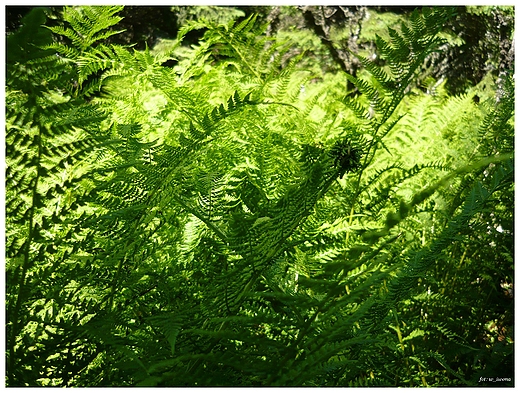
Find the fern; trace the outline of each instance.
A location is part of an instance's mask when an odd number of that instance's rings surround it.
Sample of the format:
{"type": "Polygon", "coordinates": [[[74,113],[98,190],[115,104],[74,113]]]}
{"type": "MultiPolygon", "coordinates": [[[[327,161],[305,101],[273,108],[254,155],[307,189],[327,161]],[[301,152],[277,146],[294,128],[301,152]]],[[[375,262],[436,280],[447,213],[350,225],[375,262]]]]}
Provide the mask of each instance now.
{"type": "Polygon", "coordinates": [[[461,330],[459,321],[444,317],[469,305],[455,302],[465,297],[450,280],[472,288],[505,288],[512,282],[508,235],[512,201],[512,81],[506,80],[496,107],[475,108],[468,97],[447,98],[442,91],[435,97],[418,94],[411,84],[428,55],[443,42],[437,35],[452,11],[441,8],[413,13],[408,24],[389,30],[389,40],[376,39],[384,67],[359,57],[366,68],[360,77],[348,77],[361,95],[342,97],[340,90],[314,91],[307,99],[300,89],[309,76],[299,70],[300,55],[287,65],[282,59],[292,45],[264,35],[265,28],[254,16],[223,25],[202,20],[185,24],[169,57],[182,53],[185,59],[172,69],[161,66],[166,56],[104,43],[119,20],[119,7],[72,7],[64,10],[66,26],[49,29],[66,41],[51,43],[44,33],[39,58],[10,57],[6,116],[6,213],[8,385],[13,386],[335,386],[476,385],[480,371],[510,360],[509,310],[480,313],[489,330],[461,330]],[[473,262],[491,238],[506,258],[493,275],[489,264],[473,262]],[[181,40],[193,29],[206,29],[198,48],[180,51],[181,40]],[[471,137],[453,144],[448,131],[467,127],[471,137]],[[40,83],[33,73],[50,73],[47,86],[40,83]],[[427,156],[432,146],[455,146],[449,153],[441,148],[427,156]],[[406,150],[417,147],[425,155],[406,156],[406,150]],[[497,149],[492,148],[501,130],[506,132],[497,149]],[[446,109],[467,110],[467,117],[446,109]],[[492,363],[482,360],[494,352],[492,363]]]}
{"type": "MultiPolygon", "coordinates": [[[[97,72],[112,68],[117,62],[113,55],[113,50],[117,51],[117,47],[113,49],[98,43],[114,35],[122,32],[106,29],[117,24],[122,18],[114,15],[122,10],[122,6],[102,6],[100,7],[66,7],[63,12],[63,18],[69,23],[71,27],[60,26],[48,27],[52,32],[68,39],[71,45],[66,45],[59,43],[55,43],[45,46],[45,49],[55,51],[58,56],[63,57],[76,68],[77,76],[72,82],[77,86],[75,90],[82,89],[82,94],[89,95],[99,88],[97,72]]],[[[70,87],[71,91],[75,87],[70,87]]]]}
{"type": "MultiPolygon", "coordinates": [[[[84,234],[74,225],[73,221],[84,214],[83,192],[77,189],[84,187],[88,190],[88,180],[93,174],[90,157],[93,151],[106,148],[115,142],[96,136],[97,124],[105,118],[96,107],[84,103],[81,98],[74,98],[61,93],[70,76],[66,63],[57,58],[53,61],[43,52],[42,57],[10,64],[7,81],[10,103],[6,115],[6,141],[9,146],[6,152],[6,195],[7,217],[6,227],[9,240],[6,247],[7,265],[7,283],[9,294],[7,304],[9,385],[34,384],[46,375],[46,368],[39,364],[38,357],[46,358],[53,354],[49,351],[54,345],[56,352],[67,351],[65,343],[56,343],[60,336],[50,322],[57,317],[59,309],[67,303],[54,285],[45,286],[68,260],[71,254],[78,253],[85,245],[84,234]],[[35,338],[42,340],[42,344],[33,348],[33,352],[27,352],[24,343],[31,329],[36,329],[35,338]],[[31,310],[34,299],[46,299],[38,305],[43,312],[32,314],[23,310],[31,310]],[[31,80],[35,75],[41,75],[52,74],[44,85],[31,80]],[[27,76],[21,80],[16,77],[24,68],[27,76]],[[36,367],[27,369],[21,366],[27,362],[36,367]]],[[[88,360],[90,351],[87,344],[85,356],[80,358],[72,365],[73,369],[88,360]]],[[[68,351],[71,355],[76,349],[85,345],[71,339],[68,351]]],[[[64,374],[55,377],[66,382],[71,376],[64,374]]],[[[37,42],[44,47],[48,42],[37,42]]],[[[66,286],[62,294],[68,293],[66,286]]]]}

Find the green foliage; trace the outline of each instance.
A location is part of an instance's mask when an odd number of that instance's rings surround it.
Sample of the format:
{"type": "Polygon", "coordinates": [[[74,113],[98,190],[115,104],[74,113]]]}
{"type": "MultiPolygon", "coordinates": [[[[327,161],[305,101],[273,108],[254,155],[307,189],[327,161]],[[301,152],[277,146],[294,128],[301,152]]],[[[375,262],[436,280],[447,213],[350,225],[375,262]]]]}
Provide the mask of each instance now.
{"type": "MultiPolygon", "coordinates": [[[[429,54],[445,42],[437,34],[454,13],[448,8],[419,9],[398,29],[389,29],[387,39],[375,38],[384,66],[359,55],[365,70],[357,77],[346,75],[357,91],[346,96],[333,75],[318,83],[298,65],[304,56],[285,61],[294,43],[267,36],[254,15],[235,23],[230,18],[188,21],[180,31],[174,49],[157,54],[105,43],[119,20],[120,7],[70,7],[63,10],[63,26],[18,31],[8,42],[6,132],[7,386],[482,386],[481,377],[512,377],[512,252],[514,89],[511,75],[504,75],[494,96],[479,86],[465,95],[451,98],[440,84],[426,94],[413,84],[429,54]],[[205,31],[197,47],[182,47],[182,40],[193,30],[205,31]],[[180,61],[172,68],[161,65],[174,58],[180,61]],[[489,98],[475,105],[473,95],[489,98]],[[32,54],[29,44],[42,49],[32,54]]],[[[43,18],[45,10],[35,9],[29,18],[43,18]]]]}
{"type": "Polygon", "coordinates": [[[446,30],[457,36],[457,43],[444,49],[433,63],[433,75],[443,74],[448,79],[447,88],[453,94],[460,94],[469,86],[477,84],[489,74],[500,76],[503,72],[514,71],[514,6],[474,6],[458,7],[457,16],[447,23],[446,30]],[[454,65],[453,58],[458,58],[454,65]]]}
{"type": "Polygon", "coordinates": [[[245,16],[244,12],[233,7],[209,6],[173,6],[171,10],[177,13],[177,23],[182,26],[187,22],[200,19],[213,22],[217,24],[221,24],[226,25],[238,18],[245,16]]]}

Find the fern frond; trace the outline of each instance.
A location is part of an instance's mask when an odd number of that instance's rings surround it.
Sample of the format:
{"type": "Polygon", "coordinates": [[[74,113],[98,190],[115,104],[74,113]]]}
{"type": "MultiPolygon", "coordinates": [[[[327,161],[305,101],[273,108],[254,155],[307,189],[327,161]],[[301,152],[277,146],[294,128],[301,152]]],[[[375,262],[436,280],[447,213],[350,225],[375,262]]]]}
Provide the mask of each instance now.
{"type": "MultiPolygon", "coordinates": [[[[360,78],[349,77],[350,81],[365,93],[376,110],[376,114],[381,115],[380,124],[385,123],[391,116],[402,99],[417,71],[428,55],[443,42],[436,34],[442,28],[444,21],[452,15],[446,10],[442,9],[436,9],[423,15],[416,10],[412,15],[409,28],[403,23],[400,34],[396,29],[389,28],[390,39],[388,42],[377,35],[376,40],[376,45],[391,72],[391,76],[374,65],[370,65],[370,60],[360,57],[361,61],[375,78],[382,90],[380,91],[360,78]],[[428,29],[425,21],[428,17],[428,29]]],[[[368,111],[363,112],[361,108],[357,108],[356,113],[360,117],[367,117],[368,111]]],[[[350,100],[346,99],[350,106],[350,100]]]]}
{"type": "Polygon", "coordinates": [[[123,19],[115,15],[124,8],[121,6],[92,6],[88,7],[66,7],[63,12],[64,19],[69,22],[73,30],[67,29],[65,31],[68,35],[61,32],[56,33],[62,34],[73,40],[76,47],[83,51],[91,46],[98,41],[108,38],[112,35],[120,33],[119,31],[108,31],[107,29],[116,24],[123,19]]]}

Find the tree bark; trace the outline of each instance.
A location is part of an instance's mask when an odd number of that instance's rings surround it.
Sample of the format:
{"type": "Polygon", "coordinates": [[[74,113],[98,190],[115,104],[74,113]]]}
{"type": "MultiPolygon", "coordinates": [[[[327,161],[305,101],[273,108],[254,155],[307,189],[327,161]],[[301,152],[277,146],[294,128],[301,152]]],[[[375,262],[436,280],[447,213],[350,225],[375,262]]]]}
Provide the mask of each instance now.
{"type": "Polygon", "coordinates": [[[347,50],[336,47],[330,37],[331,24],[335,23],[335,19],[343,19],[344,22],[351,24],[357,22],[357,31],[351,30],[351,38],[348,43],[349,49],[355,51],[357,48],[357,38],[360,28],[360,20],[356,21],[351,19],[363,19],[351,17],[356,14],[351,12],[345,7],[313,6],[306,6],[301,7],[302,13],[307,25],[320,39],[322,43],[328,50],[331,55],[334,62],[338,64],[343,71],[354,76],[361,63],[355,57],[349,54],[347,50]]]}

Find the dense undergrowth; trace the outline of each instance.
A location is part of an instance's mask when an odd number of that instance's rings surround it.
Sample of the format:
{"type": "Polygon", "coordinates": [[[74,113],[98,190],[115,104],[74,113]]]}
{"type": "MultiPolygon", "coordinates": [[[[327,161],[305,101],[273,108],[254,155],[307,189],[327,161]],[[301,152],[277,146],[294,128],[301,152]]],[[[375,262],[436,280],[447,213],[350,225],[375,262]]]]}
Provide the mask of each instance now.
{"type": "Polygon", "coordinates": [[[357,54],[361,69],[355,77],[340,71],[324,73],[304,53],[288,57],[298,45],[288,33],[266,35],[267,26],[252,16],[224,15],[225,23],[187,18],[171,45],[141,51],[108,41],[117,33],[122,7],[74,7],[63,9],[62,22],[45,29],[46,9],[33,9],[22,28],[7,38],[6,141],[6,228],[7,386],[513,386],[513,167],[514,89],[511,69],[453,96],[424,69],[430,55],[450,42],[440,31],[457,14],[454,8],[419,9],[384,37],[375,39],[377,62],[357,54]],[[183,38],[195,31],[203,37],[194,46],[183,46],[183,38]]]}

